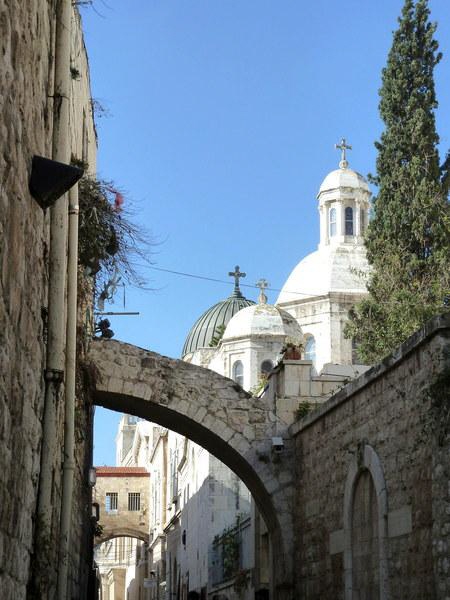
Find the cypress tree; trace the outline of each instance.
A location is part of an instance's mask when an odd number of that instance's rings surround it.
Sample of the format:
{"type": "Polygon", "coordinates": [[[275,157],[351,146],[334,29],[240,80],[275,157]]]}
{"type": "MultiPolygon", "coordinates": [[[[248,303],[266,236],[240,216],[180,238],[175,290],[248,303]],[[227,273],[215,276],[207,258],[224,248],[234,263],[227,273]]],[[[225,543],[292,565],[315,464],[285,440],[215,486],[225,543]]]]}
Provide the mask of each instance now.
{"type": "Polygon", "coordinates": [[[450,216],[448,199],[450,160],[448,154],[442,167],[439,166],[438,137],[435,122],[436,98],[433,73],[442,56],[434,36],[436,25],[430,22],[427,0],[406,0],[388,57],[387,66],[383,69],[379,109],[386,128],[375,145],[378,151],[375,176],[369,178],[379,189],[374,201],[374,216],[370,223],[366,237],[367,255],[372,268],[368,283],[369,296],[357,305],[351,312],[346,334],[358,342],[360,358],[368,364],[383,358],[432,316],[448,309],[450,289],[450,216]]]}

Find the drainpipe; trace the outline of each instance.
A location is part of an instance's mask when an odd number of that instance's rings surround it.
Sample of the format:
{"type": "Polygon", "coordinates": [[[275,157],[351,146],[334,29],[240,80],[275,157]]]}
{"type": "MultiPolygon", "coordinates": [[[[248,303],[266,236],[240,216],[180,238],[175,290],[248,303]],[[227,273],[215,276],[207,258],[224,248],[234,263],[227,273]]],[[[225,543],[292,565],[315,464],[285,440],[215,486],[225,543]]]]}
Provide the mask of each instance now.
{"type": "MultiPolygon", "coordinates": [[[[46,587],[49,599],[53,597],[53,577],[50,572],[54,567],[51,557],[43,557],[43,548],[52,548],[51,528],[52,520],[52,496],[54,484],[54,463],[59,455],[58,430],[57,420],[64,374],[65,318],[65,293],[67,234],[67,194],[58,199],[51,209],[50,228],[49,280],[48,303],[48,329],[47,358],[45,374],[45,394],[42,433],[41,465],[37,509],[37,518],[35,548],[40,569],[36,575],[42,598],[46,587]]],[[[58,0],[56,8],[56,26],[54,78],[52,159],[68,164],[70,158],[69,133],[70,61],[71,0],[58,0]]]]}
{"type": "Polygon", "coordinates": [[[58,582],[58,592],[57,596],[59,600],[66,600],[67,596],[70,538],[71,524],[73,487],[75,464],[75,400],[76,378],[76,336],[77,314],[77,276],[78,254],[78,220],[79,216],[78,193],[78,185],[74,185],[69,192],[69,221],[68,244],[67,318],[66,337],[66,370],[65,403],[64,448],[64,456],[62,490],[58,582]]]}

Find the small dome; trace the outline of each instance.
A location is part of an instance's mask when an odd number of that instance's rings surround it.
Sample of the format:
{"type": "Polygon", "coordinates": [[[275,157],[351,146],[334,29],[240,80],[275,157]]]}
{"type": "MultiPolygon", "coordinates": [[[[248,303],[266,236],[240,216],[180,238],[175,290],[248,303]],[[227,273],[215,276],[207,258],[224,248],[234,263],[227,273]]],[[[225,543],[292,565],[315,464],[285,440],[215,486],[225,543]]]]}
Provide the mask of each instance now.
{"type": "Polygon", "coordinates": [[[322,193],[341,188],[358,188],[370,193],[370,189],[366,180],[362,175],[351,169],[347,168],[339,168],[329,173],[325,178],[320,186],[318,196],[322,193]]]}
{"type": "Polygon", "coordinates": [[[227,325],[231,318],[239,311],[254,304],[254,302],[245,298],[242,294],[235,291],[230,297],[214,305],[201,315],[192,327],[187,337],[183,347],[182,354],[183,359],[188,354],[193,352],[200,348],[208,347],[217,331],[218,327],[227,325]]]}
{"type": "Polygon", "coordinates": [[[369,267],[364,246],[360,245],[340,245],[323,247],[305,257],[294,269],[288,278],[279,295],[276,304],[281,304],[294,301],[299,301],[316,296],[326,295],[331,292],[353,293],[362,294],[367,293],[364,279],[359,273],[368,273],[369,267]]]}
{"type": "Polygon", "coordinates": [[[301,343],[303,338],[301,329],[295,318],[285,311],[275,306],[267,304],[258,304],[247,307],[241,310],[230,320],[224,333],[222,340],[225,341],[238,338],[256,336],[282,336],[296,343],[301,343]]]}

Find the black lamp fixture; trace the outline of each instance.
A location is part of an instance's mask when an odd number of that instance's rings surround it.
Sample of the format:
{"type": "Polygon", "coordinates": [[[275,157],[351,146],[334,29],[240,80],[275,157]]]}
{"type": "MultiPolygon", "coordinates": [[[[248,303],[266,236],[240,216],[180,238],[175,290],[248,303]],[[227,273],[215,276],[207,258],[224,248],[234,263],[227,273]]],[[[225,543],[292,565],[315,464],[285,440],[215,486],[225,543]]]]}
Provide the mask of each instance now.
{"type": "Polygon", "coordinates": [[[30,193],[44,210],[54,204],[54,202],[72,187],[82,176],[84,172],[81,168],[59,162],[43,157],[34,155],[32,161],[32,165],[29,186],[30,193]]]}

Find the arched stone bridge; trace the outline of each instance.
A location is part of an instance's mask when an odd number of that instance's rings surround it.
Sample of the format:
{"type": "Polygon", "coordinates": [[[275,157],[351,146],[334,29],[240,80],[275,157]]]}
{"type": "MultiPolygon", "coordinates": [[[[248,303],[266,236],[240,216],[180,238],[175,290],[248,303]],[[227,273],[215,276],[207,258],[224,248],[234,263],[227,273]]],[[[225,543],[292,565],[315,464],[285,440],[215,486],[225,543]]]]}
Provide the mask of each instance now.
{"type": "Polygon", "coordinates": [[[249,489],[265,521],[271,539],[272,568],[271,597],[275,600],[287,600],[292,598],[293,584],[293,527],[292,523],[293,483],[292,449],[286,427],[276,416],[276,408],[263,398],[254,398],[232,381],[209,370],[178,360],[168,358],[134,346],[113,340],[97,340],[92,341],[89,354],[98,371],[94,403],[107,408],[143,418],[180,433],[203,447],[233,470],[244,482],[249,489]],[[284,451],[274,455],[272,448],[272,437],[284,436],[284,451]]]}

